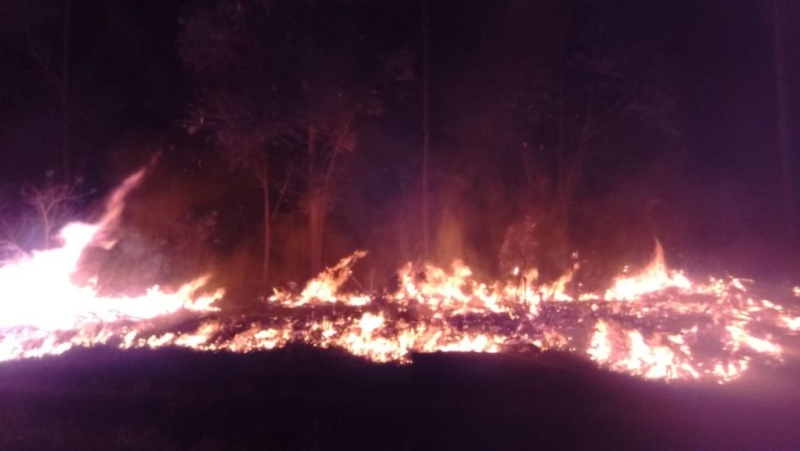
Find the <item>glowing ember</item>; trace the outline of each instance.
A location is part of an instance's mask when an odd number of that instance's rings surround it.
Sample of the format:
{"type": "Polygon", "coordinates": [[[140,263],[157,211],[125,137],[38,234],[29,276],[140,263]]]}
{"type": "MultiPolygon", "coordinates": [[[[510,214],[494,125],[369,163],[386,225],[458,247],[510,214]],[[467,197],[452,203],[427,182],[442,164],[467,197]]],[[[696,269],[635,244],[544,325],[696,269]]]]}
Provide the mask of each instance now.
{"type": "Polygon", "coordinates": [[[569,293],[572,271],[550,285],[539,284],[536,270],[513,269],[511,280],[485,283],[476,280],[468,266],[456,261],[449,270],[429,265],[406,265],[397,273],[398,289],[378,294],[350,293],[343,291],[353,264],[367,253],[358,251],[311,280],[300,293],[278,289],[252,317],[207,316],[222,293],[197,295],[208,278],[201,277],[170,293],[153,286],[144,296],[111,298],[99,295],[94,287],[74,284],[72,278],[84,249],[90,245],[112,246],[109,236],[122,211],[125,197],[143,179],[143,170],[129,177],[111,197],[105,215],[96,224],[70,224],[60,232],[61,248],[37,252],[0,268],[0,361],[59,354],[75,346],[112,345],[120,348],[178,346],[211,351],[247,352],[277,348],[297,341],[324,348],[341,348],[377,362],[407,362],[411,353],[444,351],[511,352],[552,349],[581,353],[608,369],[650,379],[726,382],[740,377],[754,362],[781,362],[784,351],[783,342],[800,334],[800,315],[795,306],[754,299],[741,279],[711,279],[701,284],[667,268],[660,244],[650,265],[637,274],[622,274],[605,293],[569,293]],[[181,326],[175,328],[177,312],[183,312],[181,326]]]}

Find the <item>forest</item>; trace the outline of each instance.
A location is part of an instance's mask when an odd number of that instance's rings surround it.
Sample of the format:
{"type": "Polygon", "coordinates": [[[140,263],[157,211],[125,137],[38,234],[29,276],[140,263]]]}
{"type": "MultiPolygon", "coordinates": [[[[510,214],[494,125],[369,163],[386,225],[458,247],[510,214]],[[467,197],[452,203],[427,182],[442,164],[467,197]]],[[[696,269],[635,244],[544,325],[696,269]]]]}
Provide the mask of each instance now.
{"type": "Polygon", "coordinates": [[[701,273],[734,273],[782,282],[798,276],[794,129],[800,128],[800,35],[800,7],[788,1],[693,2],[568,0],[383,0],[107,0],[0,1],[0,245],[3,259],[55,245],[53,234],[68,221],[92,218],[112,188],[136,168],[148,166],[147,182],[130,198],[117,245],[86,254],[86,265],[99,268],[99,286],[110,293],[179,282],[208,271],[228,290],[230,302],[247,304],[269,293],[272,287],[300,283],[358,249],[369,252],[352,278],[365,291],[389,286],[394,270],[406,262],[428,261],[443,265],[460,258],[484,276],[503,277],[516,268],[538,268],[541,280],[552,280],[578,264],[579,283],[600,287],[627,266],[647,263],[657,240],[663,245],[670,265],[701,273]]]}

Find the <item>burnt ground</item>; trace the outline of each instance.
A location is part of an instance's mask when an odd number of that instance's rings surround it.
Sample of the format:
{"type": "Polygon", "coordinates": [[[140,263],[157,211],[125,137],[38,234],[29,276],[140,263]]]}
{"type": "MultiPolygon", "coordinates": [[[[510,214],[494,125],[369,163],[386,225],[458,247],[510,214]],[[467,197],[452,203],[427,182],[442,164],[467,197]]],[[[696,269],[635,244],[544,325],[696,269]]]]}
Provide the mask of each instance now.
{"type": "Polygon", "coordinates": [[[94,449],[201,450],[253,449],[772,449],[800,449],[800,384],[793,376],[800,373],[800,365],[755,369],[750,377],[727,386],[702,386],[648,382],[603,371],[575,357],[555,352],[522,356],[457,354],[418,355],[410,366],[376,365],[336,352],[300,347],[246,355],[195,353],[179,349],[118,351],[109,349],[86,349],[71,351],[64,356],[0,364],[0,450],[94,449]]]}

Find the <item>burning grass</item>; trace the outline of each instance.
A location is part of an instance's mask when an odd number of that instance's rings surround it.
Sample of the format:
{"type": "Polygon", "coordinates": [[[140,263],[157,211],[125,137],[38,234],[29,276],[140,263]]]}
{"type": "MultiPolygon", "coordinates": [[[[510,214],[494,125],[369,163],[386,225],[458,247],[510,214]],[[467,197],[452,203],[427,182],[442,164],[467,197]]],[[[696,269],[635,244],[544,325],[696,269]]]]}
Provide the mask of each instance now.
{"type": "Polygon", "coordinates": [[[322,273],[299,292],[277,290],[260,309],[247,316],[227,314],[213,306],[223,291],[203,295],[204,276],[169,292],[156,287],[137,297],[103,297],[92,284],[77,285],[73,279],[83,250],[90,245],[109,246],[111,233],[122,211],[125,197],[142,180],[143,170],[129,177],[110,199],[105,215],[95,224],[70,224],[61,231],[62,248],[34,253],[0,267],[0,285],[5,296],[0,305],[0,360],[14,360],[61,353],[74,347],[109,345],[121,348],[183,347],[204,351],[227,351],[238,353],[278,348],[294,343],[338,349],[377,362],[408,362],[412,353],[460,351],[488,353],[552,350],[565,351],[584,356],[611,370],[648,379],[706,381],[724,383],[738,378],[753,365],[781,363],[785,357],[784,347],[799,334],[800,310],[795,303],[778,303],[753,297],[748,282],[734,278],[695,282],[681,272],[668,269],[659,245],[652,263],[638,273],[620,275],[604,293],[582,293],[571,284],[571,272],[551,284],[538,283],[535,270],[518,270],[506,281],[483,282],[476,279],[468,266],[456,261],[450,269],[408,264],[399,270],[396,290],[379,293],[350,292],[343,290],[353,264],[366,253],[358,251],[322,273]]]}

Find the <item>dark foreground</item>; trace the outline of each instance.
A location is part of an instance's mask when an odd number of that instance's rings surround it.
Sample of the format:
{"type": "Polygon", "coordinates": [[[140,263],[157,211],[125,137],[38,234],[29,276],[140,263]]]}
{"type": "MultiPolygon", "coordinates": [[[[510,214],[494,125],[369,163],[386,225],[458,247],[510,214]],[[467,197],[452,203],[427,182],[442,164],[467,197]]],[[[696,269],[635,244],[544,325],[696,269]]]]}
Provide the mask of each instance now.
{"type": "Polygon", "coordinates": [[[0,364],[0,450],[94,449],[191,450],[259,449],[709,449],[800,449],[800,384],[792,376],[798,368],[762,369],[758,375],[726,387],[650,383],[600,371],[591,365],[560,353],[522,356],[443,354],[416,356],[413,366],[375,365],[334,352],[299,347],[251,355],[203,354],[180,350],[145,351],[79,350],[57,358],[0,364]]]}

